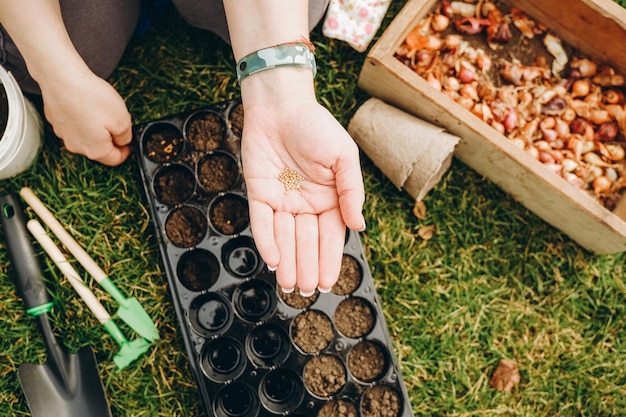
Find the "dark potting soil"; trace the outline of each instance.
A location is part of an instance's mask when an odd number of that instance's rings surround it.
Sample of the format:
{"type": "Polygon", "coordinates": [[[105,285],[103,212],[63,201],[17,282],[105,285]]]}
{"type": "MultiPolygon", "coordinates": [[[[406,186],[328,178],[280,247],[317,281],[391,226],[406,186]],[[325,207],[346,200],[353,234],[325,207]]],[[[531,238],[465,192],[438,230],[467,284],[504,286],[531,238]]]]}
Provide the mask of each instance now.
{"type": "Polygon", "coordinates": [[[332,288],[332,293],[342,296],[351,294],[360,286],[362,279],[362,271],[360,266],[356,259],[348,255],[344,254],[342,260],[341,271],[337,283],[332,288]]]}
{"type": "Polygon", "coordinates": [[[0,82],[0,140],[4,134],[8,121],[8,111],[9,113],[8,104],[8,100],[5,88],[0,82]]]}
{"type": "Polygon", "coordinates": [[[333,326],[330,318],[320,311],[312,310],[308,310],[295,317],[292,326],[291,332],[294,343],[303,351],[307,353],[317,353],[328,347],[334,338],[333,326]]]}
{"type": "Polygon", "coordinates": [[[220,270],[220,264],[216,256],[205,250],[197,249],[184,255],[178,265],[178,276],[182,284],[187,288],[193,291],[201,291],[206,290],[213,286],[218,281],[220,270]]]}
{"type": "Polygon", "coordinates": [[[390,387],[383,385],[378,385],[370,388],[364,393],[361,402],[361,411],[363,417],[398,417],[401,410],[399,395],[390,387]]]}
{"type": "Polygon", "coordinates": [[[229,120],[231,125],[231,129],[235,135],[241,138],[243,127],[244,114],[243,109],[243,104],[238,104],[231,112],[229,116],[229,120]]]}
{"type": "Polygon", "coordinates": [[[348,337],[353,338],[357,338],[366,335],[373,328],[374,322],[374,313],[371,306],[364,300],[360,298],[348,298],[340,303],[337,307],[335,313],[335,324],[339,332],[348,337]]]}
{"type": "Polygon", "coordinates": [[[299,289],[296,287],[292,292],[288,293],[281,291],[279,292],[282,300],[288,305],[293,308],[298,309],[303,309],[309,307],[315,303],[319,296],[319,291],[315,290],[314,294],[309,297],[305,297],[301,295],[299,289]]]}
{"type": "Polygon", "coordinates": [[[225,235],[233,235],[242,231],[249,225],[249,215],[247,203],[237,198],[223,198],[212,205],[210,212],[210,219],[213,226],[217,231],[225,235]]]}
{"type": "Polygon", "coordinates": [[[331,355],[323,354],[312,358],[305,366],[303,375],[304,383],[313,394],[322,397],[329,397],[339,392],[345,386],[347,377],[345,369],[340,359],[331,355]]]}
{"type": "Polygon", "coordinates": [[[231,157],[225,154],[217,153],[208,155],[199,162],[198,169],[198,180],[202,187],[208,192],[220,192],[227,191],[234,184],[238,177],[238,167],[236,161],[231,157]]]}
{"type": "Polygon", "coordinates": [[[180,166],[170,166],[172,167],[166,168],[156,175],[156,180],[154,186],[156,197],[159,202],[171,206],[183,203],[191,198],[195,190],[195,179],[193,173],[189,170],[180,166]]]}
{"type": "Polygon", "coordinates": [[[149,159],[155,162],[160,163],[168,162],[177,158],[183,150],[184,144],[183,138],[179,131],[175,129],[164,129],[153,133],[145,140],[145,156],[149,159]]]}
{"type": "Polygon", "coordinates": [[[337,400],[332,400],[324,404],[317,415],[317,417],[358,417],[356,406],[351,402],[347,400],[339,399],[337,400]]]}
{"type": "Polygon", "coordinates": [[[379,378],[385,370],[386,366],[386,357],[382,349],[377,343],[369,341],[361,341],[350,350],[347,360],[348,367],[353,376],[363,382],[371,382],[379,378]]]}
{"type": "Polygon", "coordinates": [[[165,231],[167,236],[174,245],[183,248],[189,248],[199,244],[207,233],[207,222],[204,213],[200,210],[191,206],[183,206],[172,211],[165,222],[165,231]]]}
{"type": "Polygon", "coordinates": [[[192,149],[201,152],[211,152],[217,149],[220,145],[226,134],[226,127],[222,117],[215,113],[211,112],[205,112],[190,122],[187,128],[187,136],[192,149]]]}

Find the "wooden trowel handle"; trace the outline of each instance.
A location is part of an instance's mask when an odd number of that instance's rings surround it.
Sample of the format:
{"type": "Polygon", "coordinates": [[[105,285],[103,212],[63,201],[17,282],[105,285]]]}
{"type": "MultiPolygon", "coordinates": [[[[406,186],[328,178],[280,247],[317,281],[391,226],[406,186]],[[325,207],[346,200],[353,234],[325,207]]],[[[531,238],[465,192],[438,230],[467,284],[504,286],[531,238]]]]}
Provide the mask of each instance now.
{"type": "Polygon", "coordinates": [[[42,226],[37,220],[32,219],[27,222],[27,228],[35,238],[57,267],[61,270],[68,281],[93,313],[101,324],[107,323],[111,318],[106,310],[91,291],[85,284],[78,274],[58,247],[53,241],[42,226]]]}
{"type": "Polygon", "coordinates": [[[19,196],[15,194],[9,194],[0,197],[0,205],[2,225],[18,289],[23,299],[28,313],[36,316],[49,311],[53,305],[45,285],[43,278],[43,270],[40,259],[36,253],[26,226],[25,214],[19,196]]]}
{"type": "Polygon", "coordinates": [[[107,278],[107,274],[103,271],[89,255],[69,233],[52,213],[34,193],[30,188],[25,187],[20,190],[20,195],[57,237],[69,251],[99,284],[107,278]]]}

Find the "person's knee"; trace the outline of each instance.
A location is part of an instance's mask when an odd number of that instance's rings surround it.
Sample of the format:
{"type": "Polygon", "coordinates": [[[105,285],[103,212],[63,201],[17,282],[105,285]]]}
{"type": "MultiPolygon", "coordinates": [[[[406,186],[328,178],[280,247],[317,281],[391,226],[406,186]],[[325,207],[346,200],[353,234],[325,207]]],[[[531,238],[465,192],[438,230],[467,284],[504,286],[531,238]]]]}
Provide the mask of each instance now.
{"type": "Polygon", "coordinates": [[[311,31],[324,17],[329,4],[329,0],[309,0],[309,27],[311,31]]]}
{"type": "Polygon", "coordinates": [[[119,63],[127,47],[135,32],[140,16],[142,4],[141,0],[120,0],[112,2],[103,2],[99,0],[65,0],[61,3],[64,23],[71,39],[77,51],[92,71],[97,75],[103,78],[108,78],[113,72],[119,63]]]}
{"type": "Polygon", "coordinates": [[[225,12],[222,0],[206,0],[202,1],[192,0],[172,0],[176,9],[185,22],[191,26],[210,31],[218,35],[225,41],[230,43],[230,38],[227,25],[225,12]]]}

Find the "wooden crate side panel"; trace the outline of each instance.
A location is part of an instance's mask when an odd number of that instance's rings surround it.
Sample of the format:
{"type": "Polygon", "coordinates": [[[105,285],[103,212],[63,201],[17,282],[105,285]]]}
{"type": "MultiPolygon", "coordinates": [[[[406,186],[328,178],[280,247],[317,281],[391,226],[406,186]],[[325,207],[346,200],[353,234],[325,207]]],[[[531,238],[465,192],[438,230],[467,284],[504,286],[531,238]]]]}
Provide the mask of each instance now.
{"type": "Polygon", "coordinates": [[[508,140],[443,94],[433,89],[421,78],[388,54],[384,63],[369,56],[363,67],[358,85],[370,94],[434,124],[441,126],[462,139],[454,155],[489,180],[495,183],[530,210],[586,248],[596,253],[612,253],[626,251],[626,223],[540,164],[522,151],[514,147],[508,140]]]}
{"type": "Polygon", "coordinates": [[[517,201],[588,250],[600,254],[626,251],[626,223],[600,205],[591,197],[570,185],[537,161],[532,160],[533,164],[525,164],[520,161],[525,154],[521,153],[513,158],[491,143],[469,133],[458,145],[455,154],[463,162],[500,187],[517,201]],[[535,165],[531,171],[530,165],[535,165]]]}

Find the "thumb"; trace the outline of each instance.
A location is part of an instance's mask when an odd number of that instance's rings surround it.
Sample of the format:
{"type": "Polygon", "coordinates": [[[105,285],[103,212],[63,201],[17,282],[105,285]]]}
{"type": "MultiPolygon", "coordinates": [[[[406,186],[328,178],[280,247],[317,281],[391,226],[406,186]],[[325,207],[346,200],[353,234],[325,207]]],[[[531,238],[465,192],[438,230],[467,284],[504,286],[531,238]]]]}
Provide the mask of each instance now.
{"type": "Polygon", "coordinates": [[[130,144],[132,140],[132,123],[131,118],[129,113],[125,113],[127,114],[114,126],[109,130],[114,144],[115,145],[120,147],[125,146],[130,144]]]}
{"type": "Polygon", "coordinates": [[[108,166],[115,166],[119,165],[123,162],[129,157],[132,150],[131,147],[126,145],[127,146],[113,146],[108,154],[105,155],[96,159],[96,161],[108,166]]]}

